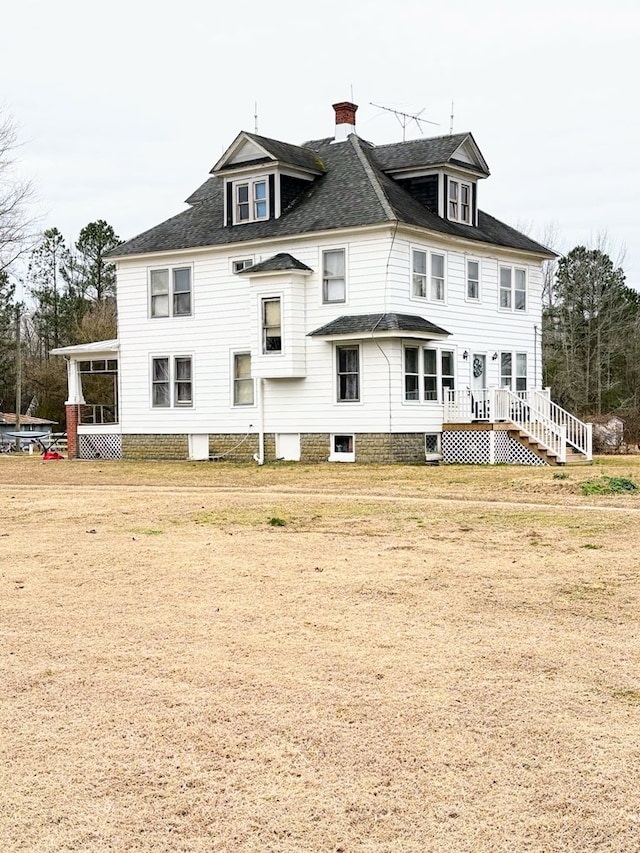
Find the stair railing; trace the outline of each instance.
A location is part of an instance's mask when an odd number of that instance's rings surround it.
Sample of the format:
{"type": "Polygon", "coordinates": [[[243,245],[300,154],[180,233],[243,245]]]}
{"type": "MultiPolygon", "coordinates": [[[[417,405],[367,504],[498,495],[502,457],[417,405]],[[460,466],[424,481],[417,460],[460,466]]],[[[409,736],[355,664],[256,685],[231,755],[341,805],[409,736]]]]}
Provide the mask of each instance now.
{"type": "Polygon", "coordinates": [[[506,388],[495,388],[495,414],[500,416],[500,420],[510,421],[519,430],[556,456],[558,462],[565,463],[567,450],[567,428],[566,423],[556,423],[552,418],[536,408],[530,397],[514,392],[506,388]]]}

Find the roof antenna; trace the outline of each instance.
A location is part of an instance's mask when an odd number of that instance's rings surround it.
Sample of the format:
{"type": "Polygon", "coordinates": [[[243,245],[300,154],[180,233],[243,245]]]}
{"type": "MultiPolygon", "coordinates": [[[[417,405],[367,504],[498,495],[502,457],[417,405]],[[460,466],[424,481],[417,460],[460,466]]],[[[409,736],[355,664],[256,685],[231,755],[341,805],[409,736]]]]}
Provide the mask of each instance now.
{"type": "Polygon", "coordinates": [[[450,126],[449,130],[449,134],[451,135],[453,134],[454,122],[454,103],[452,99],[451,105],[450,126]]]}
{"type": "Polygon", "coordinates": [[[354,103],[354,99],[353,84],[350,84],[350,90],[351,102],[354,103]]]}
{"type": "Polygon", "coordinates": [[[426,124],[439,125],[439,123],[434,122],[421,118],[420,117],[425,108],[414,114],[409,114],[387,107],[370,102],[370,105],[389,112],[393,113],[396,117],[401,125],[403,130],[403,142],[406,142],[406,127],[414,120],[421,133],[423,133],[422,124],[426,124]]]}
{"type": "Polygon", "coordinates": [[[254,103],[254,132],[257,136],[258,132],[258,112],[257,99],[254,103]]]}

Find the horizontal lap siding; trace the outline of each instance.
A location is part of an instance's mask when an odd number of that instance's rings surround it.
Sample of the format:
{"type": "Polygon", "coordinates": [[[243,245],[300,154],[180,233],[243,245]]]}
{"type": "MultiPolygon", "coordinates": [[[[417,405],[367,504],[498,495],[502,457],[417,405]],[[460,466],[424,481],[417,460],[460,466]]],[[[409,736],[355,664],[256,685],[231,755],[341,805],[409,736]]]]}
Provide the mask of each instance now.
{"type": "MultiPolygon", "coordinates": [[[[495,350],[527,351],[532,379],[535,327],[540,321],[540,276],[538,264],[527,263],[529,311],[523,313],[498,311],[498,263],[519,264],[516,254],[471,246],[468,256],[481,262],[481,302],[466,301],[465,252],[449,250],[440,240],[415,239],[389,230],[341,239],[339,235],[274,244],[258,252],[235,247],[193,255],[165,257],[153,262],[120,261],[118,283],[119,336],[121,343],[121,404],[123,432],[152,434],[202,432],[240,434],[257,427],[257,406],[235,407],[231,406],[231,354],[235,351],[256,351],[259,344],[255,319],[257,283],[251,286],[248,275],[233,275],[227,250],[234,257],[253,257],[257,263],[285,250],[312,269],[303,286],[305,300],[289,306],[307,333],[342,315],[390,311],[421,315],[452,333],[446,344],[456,352],[457,387],[471,385],[471,359],[463,360],[464,350],[487,352],[487,384],[499,383],[499,360],[490,359],[495,350]],[[193,263],[194,311],[193,317],[152,320],[148,318],[147,267],[189,263],[193,263]],[[192,409],[152,410],[150,406],[149,369],[150,355],[193,355],[196,403],[192,409]],[[411,246],[445,253],[447,301],[441,305],[411,298],[411,246]],[[345,248],[347,255],[347,303],[322,305],[322,249],[345,248]]],[[[325,433],[343,431],[379,433],[386,432],[436,431],[441,425],[443,407],[433,404],[412,405],[404,403],[402,340],[361,341],[361,403],[336,403],[334,343],[304,334],[300,339],[305,351],[306,378],[264,381],[266,431],[325,433]]]]}

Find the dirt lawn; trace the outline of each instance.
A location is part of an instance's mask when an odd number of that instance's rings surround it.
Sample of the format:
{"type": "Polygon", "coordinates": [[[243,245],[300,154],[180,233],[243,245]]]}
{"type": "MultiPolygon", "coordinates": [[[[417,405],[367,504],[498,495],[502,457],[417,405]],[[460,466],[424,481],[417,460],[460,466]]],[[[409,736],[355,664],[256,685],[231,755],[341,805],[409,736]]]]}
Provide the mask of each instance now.
{"type": "Polygon", "coordinates": [[[51,461],[1,456],[0,497],[0,851],[279,853],[400,853],[488,851],[640,851],[640,495],[582,496],[578,484],[603,473],[640,480],[640,459],[617,459],[555,473],[553,469],[326,465],[245,467],[201,463],[157,464],[51,461]]]}

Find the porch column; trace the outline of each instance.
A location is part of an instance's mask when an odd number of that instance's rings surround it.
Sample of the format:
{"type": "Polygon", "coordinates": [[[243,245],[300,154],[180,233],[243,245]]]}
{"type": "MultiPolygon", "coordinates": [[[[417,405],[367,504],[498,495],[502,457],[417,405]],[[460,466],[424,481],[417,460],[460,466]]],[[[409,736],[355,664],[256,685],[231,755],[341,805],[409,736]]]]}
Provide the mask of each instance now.
{"type": "Polygon", "coordinates": [[[78,426],[80,410],[80,404],[67,402],[65,405],[66,411],[66,426],[67,440],[68,458],[78,458],[77,428],[78,426]]]}
{"type": "Polygon", "coordinates": [[[74,359],[69,359],[67,363],[68,393],[68,398],[65,402],[66,416],[66,424],[68,455],[69,458],[78,458],[78,443],[77,439],[78,429],[78,425],[80,421],[80,406],[85,403],[83,395],[81,376],[79,370],[79,361],[74,359]]]}

